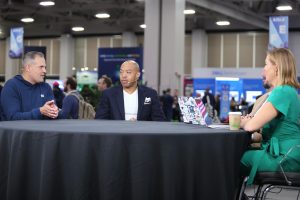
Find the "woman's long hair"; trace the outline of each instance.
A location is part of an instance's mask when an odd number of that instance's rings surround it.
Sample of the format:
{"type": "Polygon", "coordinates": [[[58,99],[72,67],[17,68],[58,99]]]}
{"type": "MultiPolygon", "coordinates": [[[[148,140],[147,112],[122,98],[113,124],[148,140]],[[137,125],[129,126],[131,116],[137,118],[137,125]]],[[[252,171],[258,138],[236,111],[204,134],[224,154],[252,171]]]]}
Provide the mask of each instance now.
{"type": "Polygon", "coordinates": [[[286,48],[275,48],[267,52],[267,54],[269,57],[272,64],[277,65],[279,70],[279,84],[282,85],[289,85],[296,88],[300,88],[300,85],[297,79],[296,65],[293,53],[288,49],[286,48]]]}

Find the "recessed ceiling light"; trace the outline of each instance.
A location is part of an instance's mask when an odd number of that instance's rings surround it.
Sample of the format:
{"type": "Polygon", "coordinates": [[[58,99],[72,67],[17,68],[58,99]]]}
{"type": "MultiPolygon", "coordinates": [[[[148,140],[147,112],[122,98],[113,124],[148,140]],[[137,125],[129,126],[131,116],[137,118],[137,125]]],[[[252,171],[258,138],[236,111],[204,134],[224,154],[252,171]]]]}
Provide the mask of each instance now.
{"type": "Polygon", "coordinates": [[[228,21],[218,21],[215,23],[219,26],[226,26],[230,25],[230,22],[228,21]]]}
{"type": "Polygon", "coordinates": [[[55,4],[55,2],[51,1],[43,1],[39,3],[41,6],[54,6],[55,4]]]}
{"type": "Polygon", "coordinates": [[[29,23],[34,21],[34,19],[32,18],[22,18],[21,21],[25,23],[29,23]]]}
{"type": "Polygon", "coordinates": [[[72,30],[76,32],[84,31],[84,27],[72,27],[72,30]]]}
{"type": "Polygon", "coordinates": [[[146,28],[146,24],[141,24],[140,27],[144,29],[146,28]]]}
{"type": "Polygon", "coordinates": [[[97,18],[110,18],[110,15],[106,13],[99,13],[94,16],[97,18]]]}
{"type": "Polygon", "coordinates": [[[292,10],[292,7],[289,5],[279,5],[281,6],[277,6],[276,9],[280,11],[288,11],[292,10]]]}
{"type": "Polygon", "coordinates": [[[197,13],[194,11],[196,10],[188,9],[186,10],[184,10],[184,14],[188,15],[197,13]]]}

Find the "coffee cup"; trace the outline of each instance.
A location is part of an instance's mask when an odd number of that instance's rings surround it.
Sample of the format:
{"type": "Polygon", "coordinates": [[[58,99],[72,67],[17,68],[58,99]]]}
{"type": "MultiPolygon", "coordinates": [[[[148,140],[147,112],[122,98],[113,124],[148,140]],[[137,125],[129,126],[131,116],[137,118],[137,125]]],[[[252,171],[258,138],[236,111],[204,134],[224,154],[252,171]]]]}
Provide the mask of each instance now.
{"type": "Polygon", "coordinates": [[[229,124],[230,130],[239,130],[240,128],[241,116],[241,112],[229,112],[229,124]]]}

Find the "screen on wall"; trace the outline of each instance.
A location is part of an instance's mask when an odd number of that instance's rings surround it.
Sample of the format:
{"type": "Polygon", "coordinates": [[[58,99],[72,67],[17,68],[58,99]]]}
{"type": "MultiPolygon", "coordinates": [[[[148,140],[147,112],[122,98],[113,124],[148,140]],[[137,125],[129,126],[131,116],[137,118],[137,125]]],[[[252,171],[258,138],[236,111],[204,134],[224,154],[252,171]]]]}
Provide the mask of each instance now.
{"type": "MultiPolygon", "coordinates": [[[[143,69],[143,48],[139,47],[132,47],[130,48],[99,48],[98,53],[98,78],[102,76],[102,75],[106,75],[112,79],[113,83],[115,83],[119,81],[119,75],[120,67],[123,62],[127,60],[132,60],[136,61],[139,65],[141,73],[143,69]]],[[[140,78],[138,79],[142,80],[143,73],[142,72],[140,78]]]]}
{"type": "Polygon", "coordinates": [[[246,102],[250,103],[250,104],[255,102],[258,96],[262,95],[263,92],[261,91],[246,91],[246,102]]]}
{"type": "Polygon", "coordinates": [[[209,88],[211,93],[215,94],[215,79],[209,78],[210,79],[200,78],[202,79],[198,78],[200,79],[194,79],[194,92],[193,96],[196,96],[198,92],[198,96],[200,94],[203,98],[204,94],[204,91],[208,88],[209,88]]]}

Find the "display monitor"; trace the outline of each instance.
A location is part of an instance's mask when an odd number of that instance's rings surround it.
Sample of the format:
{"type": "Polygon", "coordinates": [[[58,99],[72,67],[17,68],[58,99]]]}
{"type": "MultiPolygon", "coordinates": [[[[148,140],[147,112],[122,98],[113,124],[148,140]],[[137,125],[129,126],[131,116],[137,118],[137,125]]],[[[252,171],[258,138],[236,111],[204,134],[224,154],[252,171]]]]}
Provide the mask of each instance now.
{"type": "Polygon", "coordinates": [[[253,104],[256,100],[257,96],[262,95],[263,92],[261,91],[246,91],[246,101],[251,104],[252,102],[253,104]]]}

